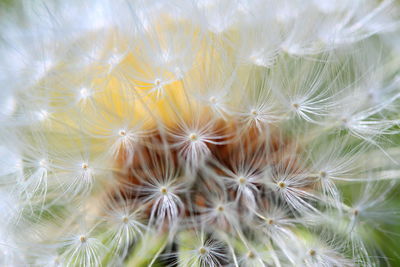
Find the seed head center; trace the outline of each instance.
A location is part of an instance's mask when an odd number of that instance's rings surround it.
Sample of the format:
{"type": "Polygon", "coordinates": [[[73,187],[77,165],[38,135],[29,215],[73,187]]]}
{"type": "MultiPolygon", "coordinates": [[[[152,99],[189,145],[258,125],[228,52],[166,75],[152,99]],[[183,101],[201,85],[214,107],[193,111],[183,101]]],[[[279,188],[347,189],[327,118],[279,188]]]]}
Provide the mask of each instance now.
{"type": "Polygon", "coordinates": [[[247,180],[246,178],[242,176],[241,178],[240,176],[238,180],[240,184],[245,184],[247,180]]]}
{"type": "Polygon", "coordinates": [[[217,101],[216,97],[212,96],[209,98],[209,100],[212,104],[216,104],[217,102],[217,101]]]}
{"type": "Polygon", "coordinates": [[[47,166],[47,161],[44,159],[43,159],[39,161],[39,166],[44,168],[45,167],[47,166]]]}
{"type": "Polygon", "coordinates": [[[161,80],[160,79],[156,79],[154,82],[154,83],[158,88],[161,84],[161,80]]]}
{"type": "Polygon", "coordinates": [[[192,133],[190,134],[189,135],[189,139],[194,142],[195,141],[199,140],[198,139],[198,135],[196,133],[192,133]]]}
{"type": "Polygon", "coordinates": [[[87,237],[83,235],[82,234],[79,238],[79,240],[81,243],[85,243],[87,241],[87,237]]]}
{"type": "Polygon", "coordinates": [[[255,258],[255,254],[251,251],[250,250],[247,254],[247,257],[251,259],[254,259],[255,258]]]}
{"type": "Polygon", "coordinates": [[[217,208],[218,213],[219,212],[223,212],[224,211],[224,207],[222,205],[218,205],[217,208]]]}
{"type": "Polygon", "coordinates": [[[279,188],[283,189],[284,187],[285,189],[286,185],[283,181],[279,181],[281,182],[277,182],[279,183],[277,184],[279,188]]]}
{"type": "Polygon", "coordinates": [[[88,89],[87,88],[83,88],[80,90],[80,94],[81,98],[88,98],[90,93],[88,89]]]}
{"type": "Polygon", "coordinates": [[[207,253],[207,249],[203,247],[201,247],[200,249],[199,247],[199,252],[201,255],[205,255],[207,253]]]}
{"type": "Polygon", "coordinates": [[[166,187],[162,187],[160,190],[161,194],[165,195],[169,192],[168,191],[166,187]]]}

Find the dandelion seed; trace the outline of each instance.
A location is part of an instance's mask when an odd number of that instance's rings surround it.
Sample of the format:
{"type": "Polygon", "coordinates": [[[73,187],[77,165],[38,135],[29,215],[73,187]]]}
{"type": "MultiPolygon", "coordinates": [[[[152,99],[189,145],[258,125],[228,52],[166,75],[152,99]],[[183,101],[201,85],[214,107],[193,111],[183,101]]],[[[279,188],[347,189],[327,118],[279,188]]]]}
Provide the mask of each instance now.
{"type": "Polygon", "coordinates": [[[147,228],[143,219],[144,217],[142,208],[140,209],[137,202],[125,199],[129,196],[118,194],[117,196],[117,200],[113,200],[109,203],[105,204],[108,206],[106,210],[107,215],[104,219],[108,226],[107,234],[111,240],[112,248],[116,253],[121,255],[121,257],[125,257],[128,252],[130,246],[134,241],[143,236],[143,233],[147,228]]]}
{"type": "Polygon", "coordinates": [[[88,89],[87,88],[84,88],[80,89],[79,93],[81,98],[84,99],[88,98],[91,94],[90,93],[88,89]]]}
{"type": "Polygon", "coordinates": [[[267,186],[271,187],[272,189],[277,191],[286,202],[296,211],[301,211],[301,213],[312,212],[317,212],[317,209],[311,204],[308,202],[316,199],[312,192],[309,192],[303,189],[314,182],[308,178],[307,174],[295,173],[290,174],[290,167],[289,166],[294,167],[292,159],[288,159],[288,166],[282,166],[277,166],[277,173],[275,174],[267,173],[268,176],[271,177],[274,182],[267,182],[267,186]]]}
{"type": "MultiPolygon", "coordinates": [[[[149,163],[143,163],[144,168],[142,173],[136,173],[142,184],[137,188],[133,188],[144,198],[142,200],[144,204],[151,203],[151,212],[149,220],[149,224],[154,225],[161,229],[165,223],[170,224],[171,229],[178,222],[182,215],[185,206],[180,195],[186,189],[185,181],[179,180],[179,170],[170,166],[169,158],[159,159],[157,154],[151,154],[152,164],[156,164],[156,169],[150,168],[149,163]]],[[[167,151],[165,155],[170,155],[167,151]]]]}
{"type": "Polygon", "coordinates": [[[197,233],[192,240],[188,243],[184,243],[181,241],[185,249],[180,253],[181,259],[179,263],[186,266],[199,266],[203,267],[208,266],[221,266],[223,262],[227,259],[224,248],[223,243],[217,240],[213,239],[207,239],[204,235],[204,233],[197,233]]]}
{"type": "Polygon", "coordinates": [[[62,256],[66,258],[65,264],[68,266],[80,265],[81,266],[90,266],[94,265],[99,267],[101,263],[101,254],[105,249],[101,242],[95,238],[87,236],[88,235],[82,234],[81,235],[75,236],[68,239],[63,243],[66,249],[62,256]]]}
{"type": "Polygon", "coordinates": [[[232,227],[236,227],[238,222],[237,219],[237,215],[235,209],[235,204],[230,202],[226,202],[223,200],[213,199],[215,200],[207,200],[207,207],[198,207],[199,211],[202,213],[201,217],[201,221],[207,224],[214,224],[221,228],[232,227]]]}
{"type": "Polygon", "coordinates": [[[175,131],[171,131],[170,134],[173,139],[173,147],[178,148],[181,156],[187,163],[191,168],[195,169],[204,163],[205,158],[210,154],[210,150],[208,145],[217,145],[222,143],[224,136],[219,134],[219,130],[215,129],[215,122],[211,121],[201,126],[199,122],[192,126],[181,123],[180,127],[179,132],[175,131]]]}

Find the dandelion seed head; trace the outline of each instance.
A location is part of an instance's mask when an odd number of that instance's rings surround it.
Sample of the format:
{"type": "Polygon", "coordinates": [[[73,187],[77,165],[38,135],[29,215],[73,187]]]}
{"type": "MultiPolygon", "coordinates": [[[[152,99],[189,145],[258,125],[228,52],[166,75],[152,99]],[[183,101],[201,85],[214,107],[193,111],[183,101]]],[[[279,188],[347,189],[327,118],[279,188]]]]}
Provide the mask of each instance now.
{"type": "Polygon", "coordinates": [[[193,142],[195,142],[199,140],[199,136],[195,133],[190,133],[189,136],[189,140],[193,142]]]}
{"type": "Polygon", "coordinates": [[[209,99],[210,103],[214,105],[217,104],[217,98],[215,96],[211,96],[209,99]]]}
{"type": "Polygon", "coordinates": [[[239,184],[243,185],[244,184],[248,181],[247,180],[245,177],[241,176],[238,178],[238,180],[239,184]]]}
{"type": "Polygon", "coordinates": [[[223,205],[218,205],[216,208],[217,211],[221,213],[225,211],[225,209],[223,205]]]}
{"type": "Polygon", "coordinates": [[[160,192],[162,193],[160,194],[167,195],[168,193],[168,189],[165,187],[161,187],[160,192]]]}
{"type": "Polygon", "coordinates": [[[38,164],[39,164],[39,166],[43,168],[47,168],[48,167],[48,163],[46,159],[41,159],[38,164]]]}
{"type": "Polygon", "coordinates": [[[81,88],[79,92],[80,96],[81,99],[85,99],[89,97],[91,95],[89,89],[85,88],[81,88]]]}
{"type": "Polygon", "coordinates": [[[395,1],[274,1],[270,0],[238,1],[129,1],[89,0],[88,4],[31,1],[23,4],[8,3],[0,13],[0,57],[1,105],[0,156],[0,242],[3,250],[0,266],[104,266],[169,265],[209,267],[226,266],[373,266],[386,265],[392,259],[383,257],[386,250],[376,238],[392,232],[400,218],[393,205],[399,177],[397,138],[399,131],[399,72],[397,39],[400,7],[395,1]]]}
{"type": "Polygon", "coordinates": [[[122,129],[118,131],[118,133],[121,137],[125,137],[127,133],[126,130],[122,129]]]}
{"type": "Polygon", "coordinates": [[[82,163],[81,164],[81,168],[84,170],[88,170],[89,166],[88,163],[84,162],[82,163]]]}
{"type": "Polygon", "coordinates": [[[246,256],[250,259],[254,259],[255,257],[255,256],[254,252],[250,251],[248,251],[246,256]]]}
{"type": "Polygon", "coordinates": [[[122,218],[122,222],[125,224],[129,223],[129,218],[125,216],[122,218]]]}
{"type": "Polygon", "coordinates": [[[300,104],[296,103],[293,103],[292,105],[295,110],[299,109],[300,108],[300,104]]]}
{"type": "Polygon", "coordinates": [[[328,177],[328,173],[325,171],[320,171],[319,173],[319,177],[323,179],[327,178],[328,177]]]}
{"type": "Polygon", "coordinates": [[[79,236],[79,241],[82,243],[86,243],[87,239],[87,237],[83,235],[79,236]]]}
{"type": "Polygon", "coordinates": [[[285,182],[281,181],[280,180],[277,184],[280,189],[283,189],[287,187],[285,186],[287,186],[285,182]]]}
{"type": "Polygon", "coordinates": [[[201,247],[199,248],[199,252],[201,255],[205,255],[207,253],[207,249],[203,247],[201,247]]]}
{"type": "Polygon", "coordinates": [[[156,79],[154,82],[155,86],[157,87],[161,86],[162,82],[162,80],[160,79],[156,79]]]}

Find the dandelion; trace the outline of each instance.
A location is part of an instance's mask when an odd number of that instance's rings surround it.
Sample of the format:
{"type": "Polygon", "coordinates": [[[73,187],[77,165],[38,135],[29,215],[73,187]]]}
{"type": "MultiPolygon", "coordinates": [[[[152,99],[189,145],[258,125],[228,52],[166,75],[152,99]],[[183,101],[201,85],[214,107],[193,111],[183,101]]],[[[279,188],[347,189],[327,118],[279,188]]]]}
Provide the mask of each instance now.
{"type": "Polygon", "coordinates": [[[237,224],[237,215],[235,209],[235,203],[229,202],[225,199],[216,197],[215,199],[208,200],[205,207],[198,207],[199,211],[202,213],[201,220],[202,221],[209,224],[214,224],[219,227],[223,229],[224,228],[235,227],[237,224]]]}
{"type": "Polygon", "coordinates": [[[227,137],[221,134],[221,129],[217,129],[218,125],[213,121],[205,122],[204,126],[201,122],[195,119],[191,122],[191,125],[188,125],[183,122],[178,126],[179,128],[178,132],[171,132],[170,135],[174,140],[172,145],[178,149],[180,157],[187,163],[187,165],[194,169],[197,168],[203,164],[207,156],[209,156],[211,152],[208,146],[210,144],[215,145],[222,144],[222,140],[227,137]]]}
{"type": "MultiPolygon", "coordinates": [[[[328,244],[321,241],[314,240],[307,244],[303,244],[305,248],[303,257],[301,257],[304,265],[307,266],[354,266],[354,262],[341,256],[336,245],[335,249],[331,248],[328,244]]],[[[334,242],[329,242],[333,245],[334,245],[334,242]]]]}
{"type": "Polygon", "coordinates": [[[121,257],[125,257],[128,252],[129,247],[134,241],[143,236],[146,229],[147,228],[143,220],[143,210],[140,209],[134,201],[129,201],[122,195],[115,196],[111,196],[106,200],[113,199],[107,205],[109,206],[106,212],[106,215],[104,219],[107,225],[107,229],[110,244],[112,244],[112,248],[116,254],[120,253],[121,257]]]}
{"type": "Polygon", "coordinates": [[[225,249],[222,243],[218,241],[211,238],[207,238],[204,232],[195,233],[193,237],[191,232],[188,236],[181,237],[182,246],[184,252],[178,256],[181,258],[178,261],[178,263],[186,266],[221,266],[226,258],[225,249]],[[186,239],[189,237],[195,238],[189,242],[186,239]]]}
{"type": "Polygon", "coordinates": [[[72,266],[76,265],[81,266],[97,266],[101,265],[100,257],[101,249],[104,249],[100,241],[84,233],[76,235],[69,238],[64,242],[66,249],[63,256],[66,258],[65,266],[72,266]]]}
{"type": "Polygon", "coordinates": [[[0,189],[0,265],[9,266],[258,266],[325,266],[398,266],[398,217],[396,192],[400,177],[399,136],[400,114],[399,49],[400,5],[394,0],[337,1],[257,0],[130,1],[90,0],[83,2],[45,1],[2,1],[0,7],[0,189]]]}
{"type": "Polygon", "coordinates": [[[294,158],[281,158],[280,163],[276,166],[274,166],[274,170],[272,173],[267,169],[266,173],[268,181],[267,180],[266,185],[279,194],[286,203],[293,208],[294,211],[299,211],[302,213],[306,213],[307,211],[318,212],[309,201],[316,200],[316,197],[311,190],[306,190],[314,183],[313,178],[308,177],[307,173],[298,172],[295,160],[294,158]]]}

